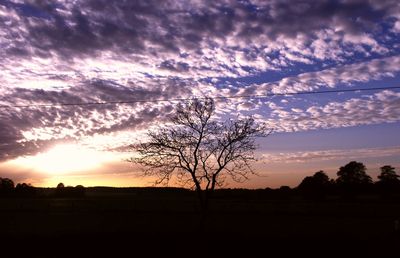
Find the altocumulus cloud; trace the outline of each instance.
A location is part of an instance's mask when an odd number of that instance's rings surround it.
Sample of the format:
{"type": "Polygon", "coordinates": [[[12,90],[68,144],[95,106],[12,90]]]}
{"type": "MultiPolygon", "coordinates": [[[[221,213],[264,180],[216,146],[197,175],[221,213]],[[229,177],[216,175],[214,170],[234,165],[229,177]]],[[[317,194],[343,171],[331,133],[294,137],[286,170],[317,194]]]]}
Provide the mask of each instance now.
{"type": "Polygon", "coordinates": [[[293,152],[272,153],[264,154],[262,156],[262,160],[266,163],[302,163],[315,161],[328,160],[344,160],[364,158],[391,157],[397,157],[400,153],[400,146],[393,146],[395,147],[377,148],[354,149],[346,150],[325,150],[315,151],[293,152]]]}
{"type": "MultiPolygon", "coordinates": [[[[5,0],[0,2],[0,67],[2,74],[0,81],[0,104],[5,105],[23,105],[135,100],[151,100],[209,95],[253,94],[307,90],[374,81],[399,75],[399,39],[400,7],[397,0],[363,1],[350,0],[340,1],[259,1],[255,0],[239,1],[150,1],[85,0],[71,1],[31,1],[5,0]],[[230,85],[229,80],[255,77],[268,72],[282,74],[276,81],[230,85]],[[299,70],[298,66],[317,67],[317,71],[299,70]],[[287,77],[284,71],[295,71],[287,77]]],[[[171,102],[124,105],[95,105],[80,107],[36,107],[0,110],[0,159],[8,159],[40,152],[55,142],[133,130],[143,130],[155,123],[164,121],[174,108],[171,102]]],[[[394,92],[380,92],[368,98],[354,98],[318,105],[282,107],[278,104],[270,105],[258,100],[247,102],[236,100],[218,104],[219,115],[253,111],[259,119],[273,124],[282,131],[304,130],[398,121],[399,95],[394,92]],[[368,106],[368,111],[358,110],[359,105],[368,106]],[[339,120],[339,113],[345,117],[339,120]],[[271,111],[270,117],[264,114],[271,111]]]]}
{"type": "Polygon", "coordinates": [[[372,95],[359,98],[352,98],[343,102],[331,102],[325,105],[319,106],[312,105],[302,109],[294,109],[288,110],[287,107],[280,106],[270,103],[272,110],[269,117],[261,117],[260,120],[264,121],[278,132],[288,132],[305,131],[315,129],[324,129],[384,123],[397,122],[400,120],[400,93],[387,90],[372,95]]]}

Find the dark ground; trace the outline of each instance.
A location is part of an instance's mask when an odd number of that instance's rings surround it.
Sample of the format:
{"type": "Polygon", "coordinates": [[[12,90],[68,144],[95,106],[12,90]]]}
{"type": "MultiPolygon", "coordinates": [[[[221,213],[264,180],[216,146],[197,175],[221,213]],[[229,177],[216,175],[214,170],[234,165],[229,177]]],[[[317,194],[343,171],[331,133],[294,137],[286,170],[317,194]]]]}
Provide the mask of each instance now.
{"type": "Polygon", "coordinates": [[[400,232],[396,231],[395,221],[400,219],[400,202],[396,199],[383,199],[379,196],[361,196],[348,200],[333,196],[320,200],[308,200],[296,195],[266,195],[261,192],[237,191],[217,194],[211,202],[209,214],[203,224],[192,192],[178,189],[121,189],[93,188],[86,191],[85,197],[62,197],[40,196],[33,198],[0,198],[0,241],[0,257],[100,257],[267,257],[400,257],[400,232]]]}

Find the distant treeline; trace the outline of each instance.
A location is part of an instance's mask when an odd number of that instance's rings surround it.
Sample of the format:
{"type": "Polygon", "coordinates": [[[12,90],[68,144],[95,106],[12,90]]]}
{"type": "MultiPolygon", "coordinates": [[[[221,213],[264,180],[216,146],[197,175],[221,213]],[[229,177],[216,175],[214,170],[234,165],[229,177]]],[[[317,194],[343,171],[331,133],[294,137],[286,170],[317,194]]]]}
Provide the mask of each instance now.
{"type": "Polygon", "coordinates": [[[400,193],[400,183],[399,176],[395,173],[395,168],[389,165],[385,165],[380,168],[381,172],[378,176],[378,182],[373,182],[371,177],[366,172],[366,166],[360,162],[352,161],[339,169],[336,180],[330,179],[324,171],[317,171],[314,175],[304,178],[296,189],[306,196],[311,197],[316,197],[334,193],[351,196],[360,193],[377,193],[387,195],[400,193]]]}
{"type": "MultiPolygon", "coordinates": [[[[253,190],[245,189],[219,189],[213,195],[214,198],[262,198],[266,197],[277,198],[289,198],[295,195],[300,195],[305,198],[314,199],[324,199],[328,196],[353,197],[368,194],[380,195],[384,197],[395,197],[400,198],[400,181],[394,167],[387,165],[380,167],[381,172],[378,177],[378,181],[373,182],[371,177],[366,173],[366,166],[360,162],[352,161],[339,169],[336,179],[330,179],[324,171],[318,171],[314,175],[305,177],[297,187],[293,188],[286,186],[282,186],[277,189],[266,188],[253,190]]],[[[38,188],[26,183],[19,183],[15,186],[13,181],[8,178],[0,178],[0,197],[84,197],[89,192],[91,196],[130,195],[157,195],[161,194],[171,196],[189,196],[192,191],[183,188],[135,187],[124,188],[106,187],[92,187],[86,188],[81,185],[73,187],[59,183],[56,188],[38,188]]]]}
{"type": "Polygon", "coordinates": [[[56,188],[41,188],[35,187],[29,184],[23,183],[18,183],[15,187],[13,181],[8,178],[0,178],[0,197],[41,197],[45,196],[52,197],[81,197],[85,196],[85,187],[79,185],[74,187],[70,186],[65,187],[63,183],[59,183],[56,188]]]}

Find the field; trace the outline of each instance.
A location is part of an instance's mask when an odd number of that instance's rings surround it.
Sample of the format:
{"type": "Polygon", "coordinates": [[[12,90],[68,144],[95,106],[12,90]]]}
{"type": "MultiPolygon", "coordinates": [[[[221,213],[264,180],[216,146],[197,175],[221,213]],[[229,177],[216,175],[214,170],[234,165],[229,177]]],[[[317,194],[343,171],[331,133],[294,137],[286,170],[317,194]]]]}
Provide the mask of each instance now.
{"type": "MultiPolygon", "coordinates": [[[[208,215],[202,220],[194,193],[185,189],[145,188],[88,188],[84,197],[66,197],[42,196],[31,198],[0,198],[1,239],[2,250],[8,249],[14,253],[25,252],[40,256],[46,253],[58,253],[53,257],[76,257],[80,254],[86,257],[96,257],[100,254],[112,257],[120,257],[128,251],[130,255],[122,257],[144,257],[135,255],[144,253],[148,256],[171,255],[193,257],[223,257],[237,255],[241,257],[262,257],[270,255],[304,255],[320,257],[335,257],[350,253],[356,257],[399,257],[400,235],[399,229],[400,211],[400,202],[396,199],[385,200],[378,196],[362,196],[348,200],[337,197],[328,197],[323,200],[307,200],[296,194],[282,195],[267,194],[260,190],[233,190],[218,192],[211,201],[208,215]]],[[[52,190],[41,189],[45,193],[52,190]]]]}

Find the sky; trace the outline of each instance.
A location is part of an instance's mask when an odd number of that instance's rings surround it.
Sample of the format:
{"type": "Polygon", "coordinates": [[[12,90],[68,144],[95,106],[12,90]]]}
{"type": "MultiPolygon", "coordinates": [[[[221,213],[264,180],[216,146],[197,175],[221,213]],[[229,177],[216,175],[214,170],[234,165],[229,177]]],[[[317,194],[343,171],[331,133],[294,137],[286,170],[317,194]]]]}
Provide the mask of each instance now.
{"type": "Polygon", "coordinates": [[[8,177],[17,182],[28,182],[36,186],[56,186],[60,181],[67,185],[150,186],[153,179],[141,177],[139,167],[125,161],[134,154],[126,146],[143,140],[147,131],[167,122],[177,105],[176,101],[155,101],[198,97],[266,96],[261,98],[233,98],[216,100],[216,114],[220,119],[250,115],[274,130],[269,137],[258,140],[257,161],[254,166],[259,175],[240,185],[229,183],[227,187],[261,188],[298,185],[304,177],[324,169],[332,179],[340,167],[353,160],[363,162],[375,180],[381,166],[389,164],[400,170],[400,90],[392,87],[400,87],[400,3],[396,0],[344,0],[340,1],[278,0],[209,1],[205,0],[131,0],[39,0],[35,1],[0,0],[0,177],[8,177]],[[140,102],[121,104],[70,106],[56,106],[65,103],[136,101],[140,102]],[[309,91],[341,91],[347,92],[293,95],[283,94],[309,91]],[[346,90],[384,88],[379,90],[351,91],[346,90]]]}

